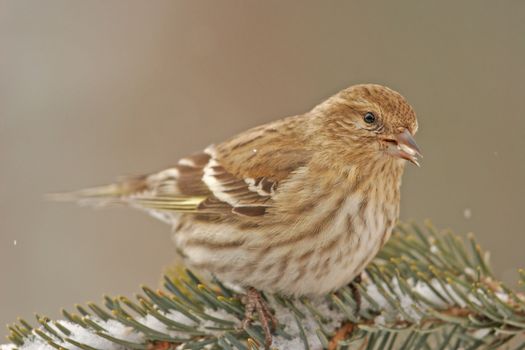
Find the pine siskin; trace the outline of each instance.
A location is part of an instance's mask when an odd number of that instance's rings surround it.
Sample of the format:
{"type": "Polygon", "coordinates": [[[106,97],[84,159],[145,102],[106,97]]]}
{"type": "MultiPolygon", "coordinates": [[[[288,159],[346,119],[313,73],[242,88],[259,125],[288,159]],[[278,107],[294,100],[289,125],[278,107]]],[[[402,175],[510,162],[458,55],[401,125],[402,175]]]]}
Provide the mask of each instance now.
{"type": "MultiPolygon", "coordinates": [[[[79,191],[72,195],[77,199],[98,203],[120,202],[142,209],[172,225],[175,245],[189,266],[209,271],[221,280],[260,290],[290,295],[318,295],[333,291],[349,283],[362,271],[388,239],[399,214],[401,178],[406,160],[416,164],[420,151],[413,138],[418,126],[414,110],[399,93],[380,85],[367,84],[353,86],[339,92],[305,114],[289,117],[248,130],[220,144],[210,146],[201,152],[179,160],[177,165],[157,173],[128,180],[112,185],[79,191]]],[[[258,304],[254,296],[247,306],[253,310],[258,304]]]]}

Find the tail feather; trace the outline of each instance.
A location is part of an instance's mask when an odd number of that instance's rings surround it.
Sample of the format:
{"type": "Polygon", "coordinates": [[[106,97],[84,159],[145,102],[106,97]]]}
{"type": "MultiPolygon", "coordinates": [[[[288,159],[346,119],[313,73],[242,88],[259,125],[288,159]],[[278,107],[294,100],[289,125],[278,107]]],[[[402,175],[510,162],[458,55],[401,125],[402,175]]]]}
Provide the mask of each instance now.
{"type": "Polygon", "coordinates": [[[120,182],[103,186],[89,188],[67,193],[48,194],[47,198],[56,201],[75,202],[81,205],[85,205],[98,207],[119,204],[127,205],[139,208],[153,210],[183,212],[187,213],[199,211],[199,206],[204,202],[207,197],[203,196],[165,195],[159,195],[156,190],[155,185],[148,182],[145,176],[140,178],[126,179],[120,182]]]}
{"type": "Polygon", "coordinates": [[[70,192],[62,193],[53,193],[46,196],[47,199],[55,201],[68,202],[76,202],[82,205],[103,206],[115,204],[122,204],[126,202],[125,198],[147,191],[148,187],[145,177],[126,179],[117,183],[70,192]]]}

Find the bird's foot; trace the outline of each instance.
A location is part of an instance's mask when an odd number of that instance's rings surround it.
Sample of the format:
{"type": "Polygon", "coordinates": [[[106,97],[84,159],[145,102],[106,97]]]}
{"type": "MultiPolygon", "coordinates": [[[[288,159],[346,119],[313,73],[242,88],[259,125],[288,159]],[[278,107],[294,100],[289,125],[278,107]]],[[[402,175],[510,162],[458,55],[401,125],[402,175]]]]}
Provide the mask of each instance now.
{"type": "Polygon", "coordinates": [[[243,330],[245,329],[252,323],[254,314],[257,313],[257,314],[265,335],[265,346],[268,350],[272,342],[272,336],[271,332],[276,328],[278,323],[276,317],[273,315],[266,302],[259,291],[252,287],[250,287],[242,299],[242,301],[245,306],[245,317],[242,323],[243,330]]]}
{"type": "Polygon", "coordinates": [[[354,285],[356,284],[360,284],[362,281],[361,274],[357,275],[359,276],[356,276],[349,286],[352,292],[352,296],[356,304],[355,314],[357,318],[358,317],[361,310],[361,295],[359,289],[354,285]]]}

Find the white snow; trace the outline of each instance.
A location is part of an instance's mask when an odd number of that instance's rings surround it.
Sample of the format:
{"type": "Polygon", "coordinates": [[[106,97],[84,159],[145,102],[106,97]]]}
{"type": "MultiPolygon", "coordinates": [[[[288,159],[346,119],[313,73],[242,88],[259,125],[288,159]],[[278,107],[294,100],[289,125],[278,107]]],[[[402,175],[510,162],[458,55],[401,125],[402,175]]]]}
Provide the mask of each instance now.
{"type": "MultiPolygon", "coordinates": [[[[35,338],[33,341],[29,342],[18,348],[20,350],[56,350],[56,349],[44,342],[39,338],[35,338]]],[[[3,347],[2,350],[4,350],[3,347]]]]}
{"type": "MultiPolygon", "coordinates": [[[[92,331],[84,328],[74,323],[67,321],[58,321],[60,325],[68,329],[72,333],[64,338],[69,338],[80,343],[102,350],[126,350],[121,346],[115,344],[108,340],[97,335],[92,331]]],[[[143,342],[143,336],[130,328],[116,321],[112,320],[106,322],[98,319],[92,320],[108,331],[106,332],[117,338],[139,343],[143,342]]],[[[17,348],[19,350],[55,350],[55,348],[42,341],[38,336],[34,335],[33,338],[25,342],[25,344],[17,348]]],[[[40,330],[46,333],[54,342],[71,350],[81,350],[80,348],[66,341],[62,341],[52,334],[41,328],[40,330]]],[[[10,350],[16,348],[14,345],[8,344],[0,346],[0,350],[10,350]]],[[[54,329],[58,333],[63,335],[60,330],[51,323],[47,324],[54,329]]]]}
{"type": "MultiPolygon", "coordinates": [[[[395,322],[404,320],[417,322],[421,320],[423,313],[428,306],[420,301],[416,301],[408,294],[403,292],[399,285],[397,278],[393,278],[388,287],[385,283],[381,286],[391,298],[399,302],[404,313],[399,312],[398,308],[392,306],[376,284],[370,283],[366,285],[366,292],[378,305],[382,311],[381,315],[377,316],[373,321],[379,325],[387,325],[395,322]]],[[[459,296],[450,285],[446,284],[443,289],[442,284],[436,279],[430,280],[431,287],[426,282],[409,279],[406,282],[413,292],[423,296],[439,308],[445,308],[456,305],[464,308],[466,304],[459,296]],[[433,290],[431,286],[444,298],[442,300],[433,290]]],[[[366,309],[372,307],[366,298],[362,298],[361,308],[366,309]]],[[[471,293],[468,298],[473,302],[479,302],[471,293]]]]}
{"type": "MultiPolygon", "coordinates": [[[[215,310],[206,308],[204,311],[207,315],[220,319],[233,322],[236,328],[241,326],[239,321],[236,317],[229,313],[223,310],[215,310]]],[[[210,320],[204,320],[200,325],[198,329],[214,335],[219,336],[223,334],[223,332],[219,330],[210,330],[205,327],[216,327],[217,325],[216,323],[210,320]]]]}
{"type": "MultiPolygon", "coordinates": [[[[73,333],[68,337],[80,343],[87,344],[98,349],[107,350],[124,350],[122,347],[118,346],[110,341],[97,335],[90,331],[76,324],[70,322],[63,321],[59,322],[73,333]]],[[[96,322],[102,327],[107,330],[107,332],[116,338],[123,339],[140,343],[144,337],[138,333],[116,321],[110,320],[106,322],[97,320],[96,322]]],[[[67,348],[73,350],[81,349],[73,345],[65,343],[67,348]]],[[[25,348],[22,347],[20,350],[25,348]]]]}
{"type": "MultiPolygon", "coordinates": [[[[61,320],[60,325],[68,329],[72,334],[66,336],[56,327],[51,323],[47,324],[51,327],[64,338],[69,338],[80,343],[102,350],[125,350],[125,348],[106,339],[97,335],[92,330],[84,328],[72,322],[61,320]]],[[[107,333],[116,338],[132,342],[141,343],[144,341],[143,335],[115,320],[104,321],[93,317],[92,320],[107,331],[107,333]]],[[[17,348],[18,350],[57,350],[43,341],[35,335],[32,339],[26,340],[25,344],[17,348]]],[[[70,350],[81,350],[80,348],[66,341],[62,341],[52,334],[41,328],[39,329],[53,339],[54,342],[70,350]]],[[[10,344],[0,345],[0,350],[11,350],[17,347],[10,344]]]]}
{"type": "Polygon", "coordinates": [[[508,303],[510,302],[510,298],[508,294],[503,292],[496,292],[495,295],[504,303],[508,303]]]}
{"type": "Polygon", "coordinates": [[[469,276],[472,277],[476,277],[476,271],[473,271],[475,270],[469,267],[467,267],[464,269],[464,273],[469,276]]]}
{"type": "MultiPolygon", "coordinates": [[[[140,318],[136,320],[149,328],[169,335],[173,337],[184,337],[186,334],[182,332],[172,330],[168,330],[168,326],[153,316],[148,314],[146,317],[140,318]]],[[[183,314],[177,311],[173,310],[168,313],[160,313],[164,316],[176,322],[187,325],[191,326],[195,326],[196,324],[195,322],[187,317],[183,314]]]]}
{"type": "MultiPolygon", "coordinates": [[[[397,320],[403,320],[403,315],[398,312],[397,308],[391,305],[390,303],[380,290],[380,289],[375,283],[366,284],[366,292],[379,306],[382,311],[381,315],[377,316],[374,322],[378,324],[386,324],[394,322],[397,320]]],[[[400,287],[397,278],[393,278],[389,287],[384,282],[382,286],[386,293],[394,299],[400,302],[400,304],[405,313],[414,321],[419,321],[422,317],[421,312],[422,306],[413,300],[410,295],[403,292],[400,287]],[[393,293],[389,290],[393,288],[393,293]]],[[[372,307],[366,298],[362,298],[361,308],[365,309],[372,307]]],[[[409,280],[409,285],[413,285],[413,281],[409,280]]]]}
{"type": "Polygon", "coordinates": [[[385,316],[381,314],[381,315],[378,316],[374,318],[374,324],[378,325],[379,326],[386,326],[387,324],[387,322],[385,316]]]}
{"type": "MultiPolygon", "coordinates": [[[[284,325],[284,330],[294,338],[289,340],[281,336],[273,336],[272,348],[276,348],[280,350],[292,350],[303,349],[304,345],[300,335],[300,331],[293,312],[289,308],[285,308],[274,302],[270,304],[274,308],[279,324],[284,325]]],[[[323,315],[330,315],[331,321],[323,325],[328,332],[334,332],[341,324],[346,317],[337,309],[330,308],[330,305],[323,299],[313,299],[309,302],[323,315]]],[[[297,308],[306,315],[306,318],[301,320],[301,323],[311,350],[319,350],[323,348],[321,343],[316,333],[316,331],[319,327],[313,315],[300,305],[296,304],[297,308]]]]}
{"type": "Polygon", "coordinates": [[[11,350],[15,349],[15,345],[11,344],[3,344],[5,345],[0,345],[0,350],[11,350]]]}
{"type": "Polygon", "coordinates": [[[484,339],[492,330],[493,329],[487,328],[481,328],[471,333],[472,336],[477,339],[484,339]]]}
{"type": "Polygon", "coordinates": [[[439,296],[435,294],[431,287],[423,281],[419,281],[414,285],[413,290],[424,296],[424,297],[438,306],[444,308],[448,306],[457,305],[463,307],[467,304],[460,298],[450,285],[446,284],[444,289],[441,283],[436,279],[432,279],[430,282],[431,286],[448,302],[443,301],[439,296]]]}
{"type": "Polygon", "coordinates": [[[160,332],[167,332],[167,326],[152,315],[148,315],[144,318],[140,319],[140,323],[150,328],[160,332]]]}

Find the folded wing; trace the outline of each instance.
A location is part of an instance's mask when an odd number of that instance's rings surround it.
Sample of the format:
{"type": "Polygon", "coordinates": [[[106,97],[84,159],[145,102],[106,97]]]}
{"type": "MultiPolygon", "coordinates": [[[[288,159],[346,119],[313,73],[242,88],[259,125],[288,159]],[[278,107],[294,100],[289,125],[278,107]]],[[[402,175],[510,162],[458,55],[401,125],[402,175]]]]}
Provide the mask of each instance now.
{"type": "Polygon", "coordinates": [[[73,200],[86,204],[101,205],[120,203],[164,213],[174,212],[254,217],[261,217],[274,203],[274,196],[279,190],[279,184],[284,181],[299,167],[305,164],[308,157],[302,143],[288,133],[284,136],[279,126],[274,123],[249,130],[216,147],[211,145],[205,151],[183,158],[174,166],[159,172],[144,176],[125,179],[115,184],[83,190],[63,195],[56,195],[54,199],[73,200]]]}

